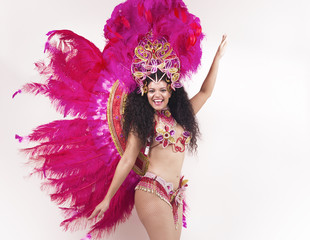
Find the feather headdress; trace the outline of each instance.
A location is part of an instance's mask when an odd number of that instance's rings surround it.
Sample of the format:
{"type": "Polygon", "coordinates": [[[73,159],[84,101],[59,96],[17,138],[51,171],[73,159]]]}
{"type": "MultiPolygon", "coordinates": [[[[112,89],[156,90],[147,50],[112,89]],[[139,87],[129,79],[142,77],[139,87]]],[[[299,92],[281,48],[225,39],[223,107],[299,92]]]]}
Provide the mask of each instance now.
{"type": "Polygon", "coordinates": [[[116,146],[110,129],[107,115],[109,98],[112,87],[119,79],[124,92],[132,91],[139,86],[132,75],[131,67],[134,56],[134,50],[142,39],[151,31],[155,39],[165,38],[171,45],[180,63],[179,73],[180,81],[195,71],[200,63],[201,53],[200,43],[203,37],[201,30],[199,19],[193,15],[189,13],[182,0],[129,0],[117,6],[103,29],[107,43],[102,53],[92,42],[68,30],[60,30],[49,32],[45,50],[48,55],[48,62],[37,62],[36,66],[39,72],[44,78],[44,83],[31,83],[27,84],[13,95],[22,92],[28,92],[34,94],[42,94],[48,97],[59,112],[72,118],[55,121],[39,126],[27,137],[15,136],[20,141],[25,139],[39,143],[34,147],[22,150],[28,154],[30,161],[34,162],[36,167],[33,172],[41,175],[44,180],[43,186],[51,191],[51,199],[58,203],[67,218],[60,224],[66,229],[74,230],[78,228],[91,227],[89,233],[96,239],[101,238],[103,234],[108,233],[115,229],[117,224],[124,221],[130,216],[134,203],[134,188],[141,177],[132,170],[111,201],[110,207],[101,220],[87,221],[87,217],[102,200],[106,194],[121,156],[116,146]]]}

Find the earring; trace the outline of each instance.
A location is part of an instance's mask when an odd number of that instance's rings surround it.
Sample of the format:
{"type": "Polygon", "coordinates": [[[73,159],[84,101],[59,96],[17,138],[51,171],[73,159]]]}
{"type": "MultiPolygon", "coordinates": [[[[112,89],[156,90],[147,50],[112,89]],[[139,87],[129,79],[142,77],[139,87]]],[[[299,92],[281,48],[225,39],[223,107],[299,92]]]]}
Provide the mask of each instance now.
{"type": "Polygon", "coordinates": [[[147,94],[148,90],[147,86],[147,82],[145,81],[142,91],[142,95],[147,94]]]}
{"type": "MultiPolygon", "coordinates": [[[[168,87],[168,92],[171,93],[172,93],[172,91],[171,84],[168,84],[167,89],[168,87]]],[[[170,95],[170,97],[171,97],[171,96],[170,95]]]]}

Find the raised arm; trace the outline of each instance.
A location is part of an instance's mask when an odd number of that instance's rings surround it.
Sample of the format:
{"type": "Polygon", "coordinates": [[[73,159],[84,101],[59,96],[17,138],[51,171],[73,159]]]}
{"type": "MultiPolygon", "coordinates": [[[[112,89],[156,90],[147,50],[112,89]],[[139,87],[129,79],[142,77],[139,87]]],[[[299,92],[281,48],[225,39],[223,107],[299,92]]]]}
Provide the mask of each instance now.
{"type": "Polygon", "coordinates": [[[216,53],[209,71],[203,83],[199,92],[193,97],[190,100],[191,103],[195,114],[200,110],[207,100],[211,95],[216,81],[219,65],[220,60],[221,58],[224,54],[226,46],[226,35],[222,35],[222,40],[220,44],[216,53]]]}
{"type": "Polygon", "coordinates": [[[127,142],[126,148],[124,153],[118,164],[113,178],[111,184],[105,197],[101,203],[97,205],[95,209],[92,213],[88,220],[90,220],[96,216],[101,217],[104,213],[109,207],[110,202],[112,198],[115,194],[123,182],[126,178],[133,166],[141,148],[142,148],[142,144],[140,140],[137,136],[130,132],[127,142]]]}

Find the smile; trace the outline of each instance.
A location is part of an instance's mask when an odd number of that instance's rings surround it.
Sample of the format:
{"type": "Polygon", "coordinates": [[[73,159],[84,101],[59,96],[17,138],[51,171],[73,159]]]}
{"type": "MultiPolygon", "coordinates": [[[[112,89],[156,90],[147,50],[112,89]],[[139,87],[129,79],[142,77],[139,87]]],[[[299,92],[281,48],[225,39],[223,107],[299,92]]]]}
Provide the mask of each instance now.
{"type": "Polygon", "coordinates": [[[162,105],[160,104],[164,101],[163,100],[159,100],[155,99],[157,100],[153,100],[154,104],[157,105],[162,105]]]}

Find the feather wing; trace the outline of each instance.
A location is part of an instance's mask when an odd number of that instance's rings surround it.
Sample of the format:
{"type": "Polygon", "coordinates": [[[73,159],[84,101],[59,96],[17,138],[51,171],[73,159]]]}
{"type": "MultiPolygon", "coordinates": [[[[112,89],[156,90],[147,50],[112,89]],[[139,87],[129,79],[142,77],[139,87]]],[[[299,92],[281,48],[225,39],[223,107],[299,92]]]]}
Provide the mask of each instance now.
{"type": "MultiPolygon", "coordinates": [[[[87,218],[105,196],[114,174],[116,166],[120,159],[120,155],[116,149],[110,134],[106,114],[110,89],[115,81],[108,72],[100,50],[92,43],[84,38],[68,30],[48,32],[48,39],[44,49],[48,56],[48,62],[36,62],[37,69],[43,78],[43,83],[28,83],[19,92],[25,92],[44,95],[48,97],[59,112],[71,118],[51,122],[37,127],[26,138],[30,141],[38,143],[35,147],[22,149],[29,157],[30,162],[36,164],[32,174],[37,174],[44,178],[42,189],[48,190],[52,201],[56,202],[63,211],[66,219],[60,224],[66,229],[74,230],[90,226],[92,235],[96,238],[112,231],[119,222],[123,222],[130,216],[134,203],[134,188],[139,178],[132,170],[112,200],[104,218],[99,221],[87,221],[87,218]]],[[[22,137],[17,136],[21,141],[22,137]]]]}
{"type": "MultiPolygon", "coordinates": [[[[105,195],[113,177],[120,156],[116,149],[110,134],[107,119],[107,104],[111,87],[118,79],[127,92],[135,89],[136,85],[131,75],[130,68],[135,48],[143,37],[152,29],[155,38],[164,37],[169,41],[181,61],[181,79],[187,77],[197,70],[200,63],[201,53],[200,43],[203,38],[199,19],[188,12],[183,0],[128,0],[116,6],[104,29],[107,43],[102,53],[92,42],[68,30],[61,30],[49,32],[45,50],[48,55],[48,62],[39,62],[35,64],[39,72],[43,77],[43,83],[31,83],[27,84],[13,95],[22,92],[28,92],[34,94],[42,94],[48,97],[59,112],[72,118],[52,122],[38,127],[26,138],[31,141],[38,142],[37,146],[23,150],[36,165],[34,172],[41,175],[45,180],[43,188],[49,189],[52,200],[57,202],[65,214],[66,218],[61,224],[67,229],[74,229],[92,224],[90,233],[97,239],[113,230],[118,223],[126,220],[129,216],[134,204],[134,187],[140,178],[132,170],[111,202],[109,209],[100,221],[89,223],[86,219],[105,195]]],[[[21,142],[23,137],[16,135],[21,142]]]]}

